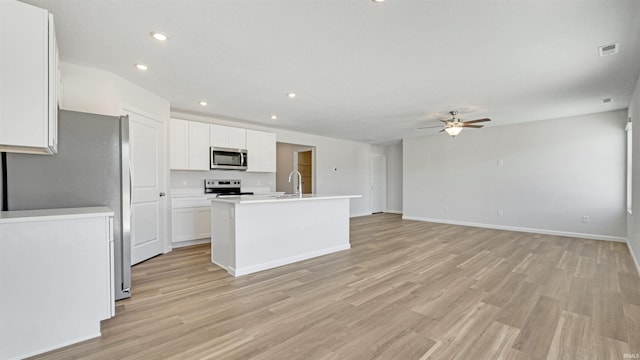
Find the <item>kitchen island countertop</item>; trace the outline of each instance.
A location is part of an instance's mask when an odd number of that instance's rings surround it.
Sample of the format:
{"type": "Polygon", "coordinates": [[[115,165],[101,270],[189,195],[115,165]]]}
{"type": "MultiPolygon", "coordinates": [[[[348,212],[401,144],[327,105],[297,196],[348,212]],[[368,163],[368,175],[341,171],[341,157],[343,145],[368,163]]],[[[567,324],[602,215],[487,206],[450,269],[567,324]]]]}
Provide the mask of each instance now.
{"type": "Polygon", "coordinates": [[[294,194],[287,194],[283,195],[277,196],[253,195],[234,196],[219,198],[213,198],[212,201],[228,203],[241,204],[273,203],[291,201],[300,201],[323,200],[335,199],[358,198],[362,197],[362,195],[349,195],[327,194],[304,194],[301,196],[294,194]]]}

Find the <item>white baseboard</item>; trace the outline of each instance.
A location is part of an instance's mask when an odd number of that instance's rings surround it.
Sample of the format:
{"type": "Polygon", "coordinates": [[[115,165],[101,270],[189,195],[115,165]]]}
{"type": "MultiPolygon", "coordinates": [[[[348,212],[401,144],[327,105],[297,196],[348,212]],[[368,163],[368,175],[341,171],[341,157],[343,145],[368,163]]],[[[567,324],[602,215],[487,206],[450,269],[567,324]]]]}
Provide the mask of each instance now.
{"type": "Polygon", "coordinates": [[[372,213],[359,213],[355,214],[352,214],[351,213],[350,218],[359,217],[365,216],[372,215],[372,213]]]}
{"type": "Polygon", "coordinates": [[[599,240],[619,242],[627,242],[626,237],[621,237],[593,234],[568,232],[544,229],[530,228],[500,225],[468,222],[442,219],[428,218],[409,216],[403,216],[402,219],[439,223],[486,228],[493,229],[542,234],[560,236],[580,238],[595,240],[599,240]]]}
{"type": "Polygon", "coordinates": [[[341,245],[306,253],[298,255],[266,262],[254,265],[237,268],[228,267],[226,270],[236,277],[265,270],[297,262],[336,252],[344,250],[350,249],[350,245],[348,242],[347,244],[341,245]]]}
{"type": "Polygon", "coordinates": [[[384,211],[385,213],[398,214],[402,214],[404,213],[400,210],[392,210],[388,209],[384,211]]]}
{"type": "Polygon", "coordinates": [[[640,275],[640,264],[633,250],[630,245],[628,239],[627,242],[627,247],[634,261],[638,275],[640,275]]]}
{"type": "Polygon", "coordinates": [[[204,239],[191,240],[187,241],[173,242],[172,244],[172,248],[174,249],[184,247],[201,244],[210,243],[212,239],[208,238],[204,238],[204,239]]]}
{"type": "Polygon", "coordinates": [[[28,353],[20,355],[11,359],[22,359],[34,356],[65,347],[71,345],[101,336],[101,332],[99,330],[98,333],[95,333],[74,339],[74,340],[67,341],[51,346],[28,353]]]}

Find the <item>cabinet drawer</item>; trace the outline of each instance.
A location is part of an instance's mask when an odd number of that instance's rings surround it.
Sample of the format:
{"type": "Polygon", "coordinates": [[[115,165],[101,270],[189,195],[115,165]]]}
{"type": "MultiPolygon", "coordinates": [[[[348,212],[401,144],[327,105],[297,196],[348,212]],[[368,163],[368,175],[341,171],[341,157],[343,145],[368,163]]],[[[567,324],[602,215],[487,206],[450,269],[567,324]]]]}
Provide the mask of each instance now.
{"type": "Polygon", "coordinates": [[[211,205],[209,198],[205,197],[192,197],[194,198],[188,197],[190,198],[172,198],[172,209],[185,208],[208,207],[211,205]]]}

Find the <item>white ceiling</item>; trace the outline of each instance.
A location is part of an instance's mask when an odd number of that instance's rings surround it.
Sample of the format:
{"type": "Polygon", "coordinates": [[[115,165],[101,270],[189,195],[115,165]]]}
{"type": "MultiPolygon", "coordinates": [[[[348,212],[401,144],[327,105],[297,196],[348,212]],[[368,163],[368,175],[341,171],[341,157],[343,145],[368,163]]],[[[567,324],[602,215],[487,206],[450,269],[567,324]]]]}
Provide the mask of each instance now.
{"type": "Polygon", "coordinates": [[[387,0],[381,4],[368,0],[101,0],[24,0],[54,13],[62,61],[98,68],[115,73],[170,101],[172,111],[190,112],[328,136],[380,144],[415,135],[435,133],[438,129],[416,131],[416,127],[434,125],[452,108],[460,111],[462,120],[490,117],[494,126],[626,108],[640,71],[640,0],[442,0],[387,0]],[[600,58],[598,46],[619,42],[620,53],[600,58]],[[170,38],[163,44],[149,37],[150,31],[162,31],[170,38]],[[146,63],[150,70],[141,73],[133,64],[146,63]],[[296,99],[287,98],[286,92],[296,92],[296,99]],[[610,104],[600,102],[605,97],[614,97],[610,104]],[[197,104],[206,99],[208,107],[197,104]]]}

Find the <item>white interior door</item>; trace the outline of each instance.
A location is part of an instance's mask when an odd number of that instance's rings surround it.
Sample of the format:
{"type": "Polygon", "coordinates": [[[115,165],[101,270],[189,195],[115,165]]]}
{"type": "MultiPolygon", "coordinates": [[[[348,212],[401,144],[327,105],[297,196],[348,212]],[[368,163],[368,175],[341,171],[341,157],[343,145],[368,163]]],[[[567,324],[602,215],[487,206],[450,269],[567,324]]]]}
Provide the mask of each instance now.
{"type": "Polygon", "coordinates": [[[128,112],[130,123],[130,146],[132,201],[131,218],[131,265],[135,264],[162,253],[164,248],[164,218],[166,203],[164,177],[164,124],[151,118],[132,112],[128,112]]]}
{"type": "Polygon", "coordinates": [[[386,157],[381,155],[374,155],[371,159],[371,194],[372,198],[371,209],[371,213],[378,213],[384,211],[386,192],[385,182],[386,174],[386,157]]]}

